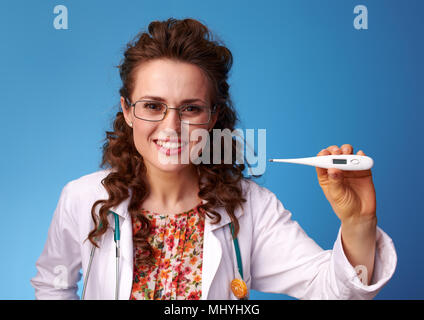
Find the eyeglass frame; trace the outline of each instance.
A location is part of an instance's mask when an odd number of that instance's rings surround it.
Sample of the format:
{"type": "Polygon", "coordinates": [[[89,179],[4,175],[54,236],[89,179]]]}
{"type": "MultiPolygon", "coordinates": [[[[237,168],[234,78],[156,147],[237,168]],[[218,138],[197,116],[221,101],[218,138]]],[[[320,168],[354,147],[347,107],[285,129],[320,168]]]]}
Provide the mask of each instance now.
{"type": "Polygon", "coordinates": [[[154,122],[159,122],[164,120],[166,115],[168,111],[168,109],[173,109],[178,110],[179,119],[182,123],[196,125],[202,125],[209,124],[211,119],[211,115],[216,113],[217,111],[217,104],[213,104],[212,108],[208,106],[203,106],[191,104],[185,104],[177,108],[173,108],[169,107],[166,103],[160,101],[154,100],[144,99],[138,100],[131,104],[131,103],[126,97],[125,99],[126,101],[128,106],[133,107],[134,107],[133,112],[134,116],[138,119],[145,121],[154,122]],[[149,120],[137,117],[135,113],[135,107],[136,103],[140,102],[144,102],[142,101],[149,102],[154,102],[159,103],[163,105],[165,105],[166,108],[164,113],[163,114],[163,118],[160,120],[149,120]],[[207,123],[196,124],[188,123],[182,120],[181,118],[181,114],[180,112],[182,108],[188,106],[192,106],[206,108],[210,109],[209,118],[207,123]]]}

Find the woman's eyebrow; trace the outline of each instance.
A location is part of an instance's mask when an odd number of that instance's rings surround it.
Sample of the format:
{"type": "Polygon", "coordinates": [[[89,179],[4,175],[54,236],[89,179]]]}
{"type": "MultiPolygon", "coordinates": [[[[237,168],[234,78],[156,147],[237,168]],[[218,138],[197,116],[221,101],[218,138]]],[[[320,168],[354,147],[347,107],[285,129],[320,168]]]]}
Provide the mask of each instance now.
{"type": "MultiPolygon", "coordinates": [[[[148,100],[153,100],[166,103],[166,99],[162,98],[163,97],[151,96],[144,96],[140,98],[137,100],[150,99],[148,100]]],[[[198,101],[204,103],[205,103],[202,99],[196,98],[192,98],[194,99],[187,99],[183,100],[180,102],[181,104],[197,102],[198,101]]]]}

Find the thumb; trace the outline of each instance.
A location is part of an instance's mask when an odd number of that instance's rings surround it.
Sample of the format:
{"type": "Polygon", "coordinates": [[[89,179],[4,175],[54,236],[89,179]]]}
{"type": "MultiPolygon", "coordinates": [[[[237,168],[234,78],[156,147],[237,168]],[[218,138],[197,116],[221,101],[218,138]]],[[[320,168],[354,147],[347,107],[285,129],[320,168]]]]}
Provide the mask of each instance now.
{"type": "Polygon", "coordinates": [[[328,171],[329,187],[329,191],[330,195],[334,201],[338,201],[344,197],[346,191],[346,187],[344,183],[344,179],[342,170],[331,168],[328,171]]]}

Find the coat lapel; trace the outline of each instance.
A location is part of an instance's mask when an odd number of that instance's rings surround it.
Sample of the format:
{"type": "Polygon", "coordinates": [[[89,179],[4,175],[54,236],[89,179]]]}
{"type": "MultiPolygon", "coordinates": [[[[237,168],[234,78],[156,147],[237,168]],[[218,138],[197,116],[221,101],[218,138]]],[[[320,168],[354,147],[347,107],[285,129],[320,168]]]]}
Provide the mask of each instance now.
{"type": "MultiPolygon", "coordinates": [[[[231,220],[226,211],[222,208],[214,209],[220,214],[221,218],[220,222],[216,224],[212,224],[212,220],[206,215],[205,224],[203,250],[202,280],[202,299],[207,301],[210,287],[215,276],[222,259],[222,251],[221,240],[216,235],[214,231],[229,224],[231,220]]],[[[238,207],[235,211],[235,216],[239,219],[243,215],[243,211],[238,207]]],[[[203,200],[203,204],[207,201],[203,200]]]]}
{"type": "MultiPolygon", "coordinates": [[[[120,272],[119,276],[120,278],[119,299],[124,300],[129,300],[131,292],[133,277],[133,245],[132,222],[127,208],[130,200],[130,197],[117,206],[111,208],[111,211],[119,215],[119,220],[121,236],[120,246],[121,244],[120,272]]],[[[113,233],[115,228],[113,215],[109,214],[108,217],[109,225],[109,229],[104,236],[106,236],[99,251],[99,261],[103,261],[103,265],[99,266],[100,273],[99,271],[100,290],[99,295],[104,299],[111,300],[115,299],[116,273],[116,253],[114,237],[113,233]]]]}
{"type": "Polygon", "coordinates": [[[209,289],[220,263],[222,255],[222,248],[220,242],[217,238],[212,231],[212,226],[208,217],[207,219],[206,217],[204,234],[203,251],[202,276],[202,294],[201,299],[206,301],[209,291],[209,289]]]}
{"type": "Polygon", "coordinates": [[[116,279],[115,272],[115,244],[113,236],[113,220],[111,215],[109,215],[108,219],[110,226],[104,236],[100,249],[96,249],[95,255],[94,259],[101,263],[97,264],[97,275],[98,273],[97,281],[99,285],[95,287],[99,288],[100,292],[97,292],[96,296],[101,297],[102,300],[111,300],[115,299],[114,293],[115,291],[115,283],[116,279]]]}

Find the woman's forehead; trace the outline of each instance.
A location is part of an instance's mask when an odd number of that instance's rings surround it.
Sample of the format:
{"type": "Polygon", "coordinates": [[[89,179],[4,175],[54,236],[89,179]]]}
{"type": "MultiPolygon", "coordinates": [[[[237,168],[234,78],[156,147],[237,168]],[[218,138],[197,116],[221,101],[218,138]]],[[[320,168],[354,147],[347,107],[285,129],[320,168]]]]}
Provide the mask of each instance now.
{"type": "Polygon", "coordinates": [[[136,70],[134,78],[135,82],[134,87],[133,98],[138,99],[143,96],[154,96],[172,100],[191,99],[199,99],[206,102],[209,95],[209,86],[208,79],[200,68],[192,64],[167,60],[155,60],[146,63],[136,70]]]}

